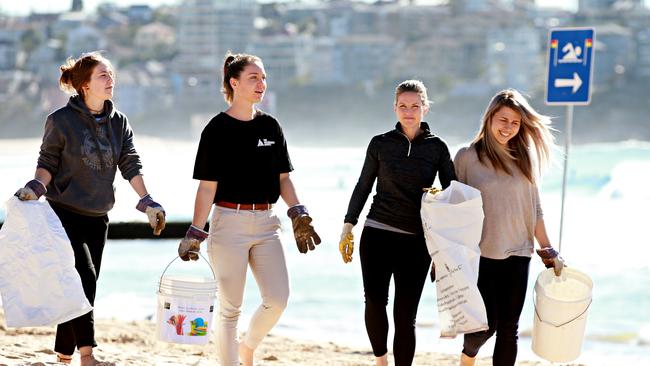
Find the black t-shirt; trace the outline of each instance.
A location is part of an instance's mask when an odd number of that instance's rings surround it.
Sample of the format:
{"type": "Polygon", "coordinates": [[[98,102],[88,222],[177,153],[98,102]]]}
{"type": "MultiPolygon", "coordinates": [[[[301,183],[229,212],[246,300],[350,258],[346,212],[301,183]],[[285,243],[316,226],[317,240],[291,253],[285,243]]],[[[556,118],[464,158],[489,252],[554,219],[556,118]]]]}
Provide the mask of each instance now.
{"type": "Polygon", "coordinates": [[[280,194],[279,175],[293,170],[282,129],[277,120],[270,115],[258,111],[254,119],[249,121],[241,121],[221,112],[210,121],[202,132],[195,162],[193,178],[198,180],[217,181],[218,185],[214,202],[221,201],[250,204],[255,203],[276,203],[280,194]]]}

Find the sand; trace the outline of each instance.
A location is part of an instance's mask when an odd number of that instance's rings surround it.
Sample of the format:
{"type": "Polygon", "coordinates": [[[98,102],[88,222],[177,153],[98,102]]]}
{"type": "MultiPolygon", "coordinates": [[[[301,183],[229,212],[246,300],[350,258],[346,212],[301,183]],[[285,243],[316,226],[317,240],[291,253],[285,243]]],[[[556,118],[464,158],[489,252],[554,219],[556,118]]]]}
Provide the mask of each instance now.
{"type": "MultiPolygon", "coordinates": [[[[211,365],[218,365],[218,358],[214,338],[205,346],[181,345],[161,342],[154,340],[155,324],[150,321],[139,321],[97,320],[96,325],[96,337],[99,345],[94,352],[99,359],[112,362],[116,365],[192,365],[196,366],[211,365]]],[[[291,339],[270,334],[256,351],[256,365],[263,366],[312,365],[318,366],[333,365],[339,366],[366,365],[374,365],[374,358],[370,349],[358,349],[350,348],[330,342],[322,343],[291,339]]],[[[7,328],[4,322],[4,315],[0,312],[0,366],[30,366],[63,365],[55,361],[55,355],[52,350],[55,332],[55,327],[21,328],[7,328]]],[[[414,365],[431,365],[450,366],[459,364],[456,355],[432,353],[417,353],[414,365]]],[[[544,363],[533,361],[525,361],[517,364],[523,366],[544,365],[544,363]]],[[[490,358],[478,359],[477,366],[492,365],[490,358]]],[[[78,352],[74,357],[72,365],[78,365],[78,352]]]]}

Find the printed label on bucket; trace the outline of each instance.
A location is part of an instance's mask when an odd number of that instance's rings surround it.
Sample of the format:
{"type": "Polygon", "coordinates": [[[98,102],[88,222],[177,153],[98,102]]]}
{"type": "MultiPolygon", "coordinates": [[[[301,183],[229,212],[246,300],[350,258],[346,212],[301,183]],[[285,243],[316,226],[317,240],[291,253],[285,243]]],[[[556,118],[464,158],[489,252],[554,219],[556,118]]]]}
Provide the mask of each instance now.
{"type": "Polygon", "coordinates": [[[212,322],[214,307],[214,301],[198,301],[194,299],[189,299],[174,297],[159,296],[159,304],[157,325],[159,339],[168,342],[190,344],[207,344],[209,339],[210,327],[212,322]]]}

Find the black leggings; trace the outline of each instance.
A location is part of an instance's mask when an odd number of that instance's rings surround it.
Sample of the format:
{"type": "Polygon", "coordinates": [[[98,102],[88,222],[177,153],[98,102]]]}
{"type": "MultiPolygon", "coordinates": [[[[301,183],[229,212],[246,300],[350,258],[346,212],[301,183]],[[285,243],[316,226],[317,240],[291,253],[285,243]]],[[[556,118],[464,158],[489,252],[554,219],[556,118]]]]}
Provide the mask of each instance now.
{"type": "MultiPolygon", "coordinates": [[[[96,282],[99,274],[103,249],[107,238],[108,224],[109,220],[107,215],[96,217],[81,215],[51,203],[52,208],[59,218],[71,243],[75,258],[75,266],[80,276],[84,292],[91,305],[94,305],[96,289],[96,282]]],[[[94,336],[94,323],[93,310],[86,314],[57,326],[55,345],[55,351],[65,355],[73,355],[75,348],[87,346],[97,346],[94,336]]]]}
{"type": "Polygon", "coordinates": [[[463,354],[474,358],[483,344],[496,332],[496,340],[493,355],[493,366],[511,366],[515,364],[517,354],[518,326],[519,320],[525,300],[529,271],[530,257],[512,256],[502,260],[498,260],[481,257],[479,269],[478,288],[483,298],[486,307],[489,330],[464,335],[463,354]]]}
{"type": "Polygon", "coordinates": [[[386,311],[391,276],[394,276],[395,292],[393,315],[395,330],[393,345],[393,351],[396,366],[404,366],[411,365],[415,351],[415,324],[418,306],[431,261],[423,235],[402,234],[364,226],[360,242],[360,256],[365,296],[365,322],[367,331],[375,356],[380,357],[387,353],[388,321],[386,311]]]}

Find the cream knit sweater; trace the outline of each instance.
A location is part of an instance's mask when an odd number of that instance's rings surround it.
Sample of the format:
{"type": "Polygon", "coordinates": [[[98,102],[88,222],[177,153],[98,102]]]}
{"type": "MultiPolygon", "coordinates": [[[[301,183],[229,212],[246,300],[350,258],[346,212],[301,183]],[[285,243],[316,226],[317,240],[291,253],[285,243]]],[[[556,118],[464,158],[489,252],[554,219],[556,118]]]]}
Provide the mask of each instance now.
{"type": "Polygon", "coordinates": [[[514,175],[510,175],[500,170],[495,170],[487,159],[483,159],[483,164],[479,161],[474,147],[464,147],[459,150],[454,160],[456,174],[459,181],[480,190],[482,196],[484,215],[485,215],[480,246],[482,256],[493,259],[504,259],[510,256],[531,256],[534,244],[534,231],[537,219],[543,217],[537,186],[531,183],[513,163],[510,167],[514,175]]]}

